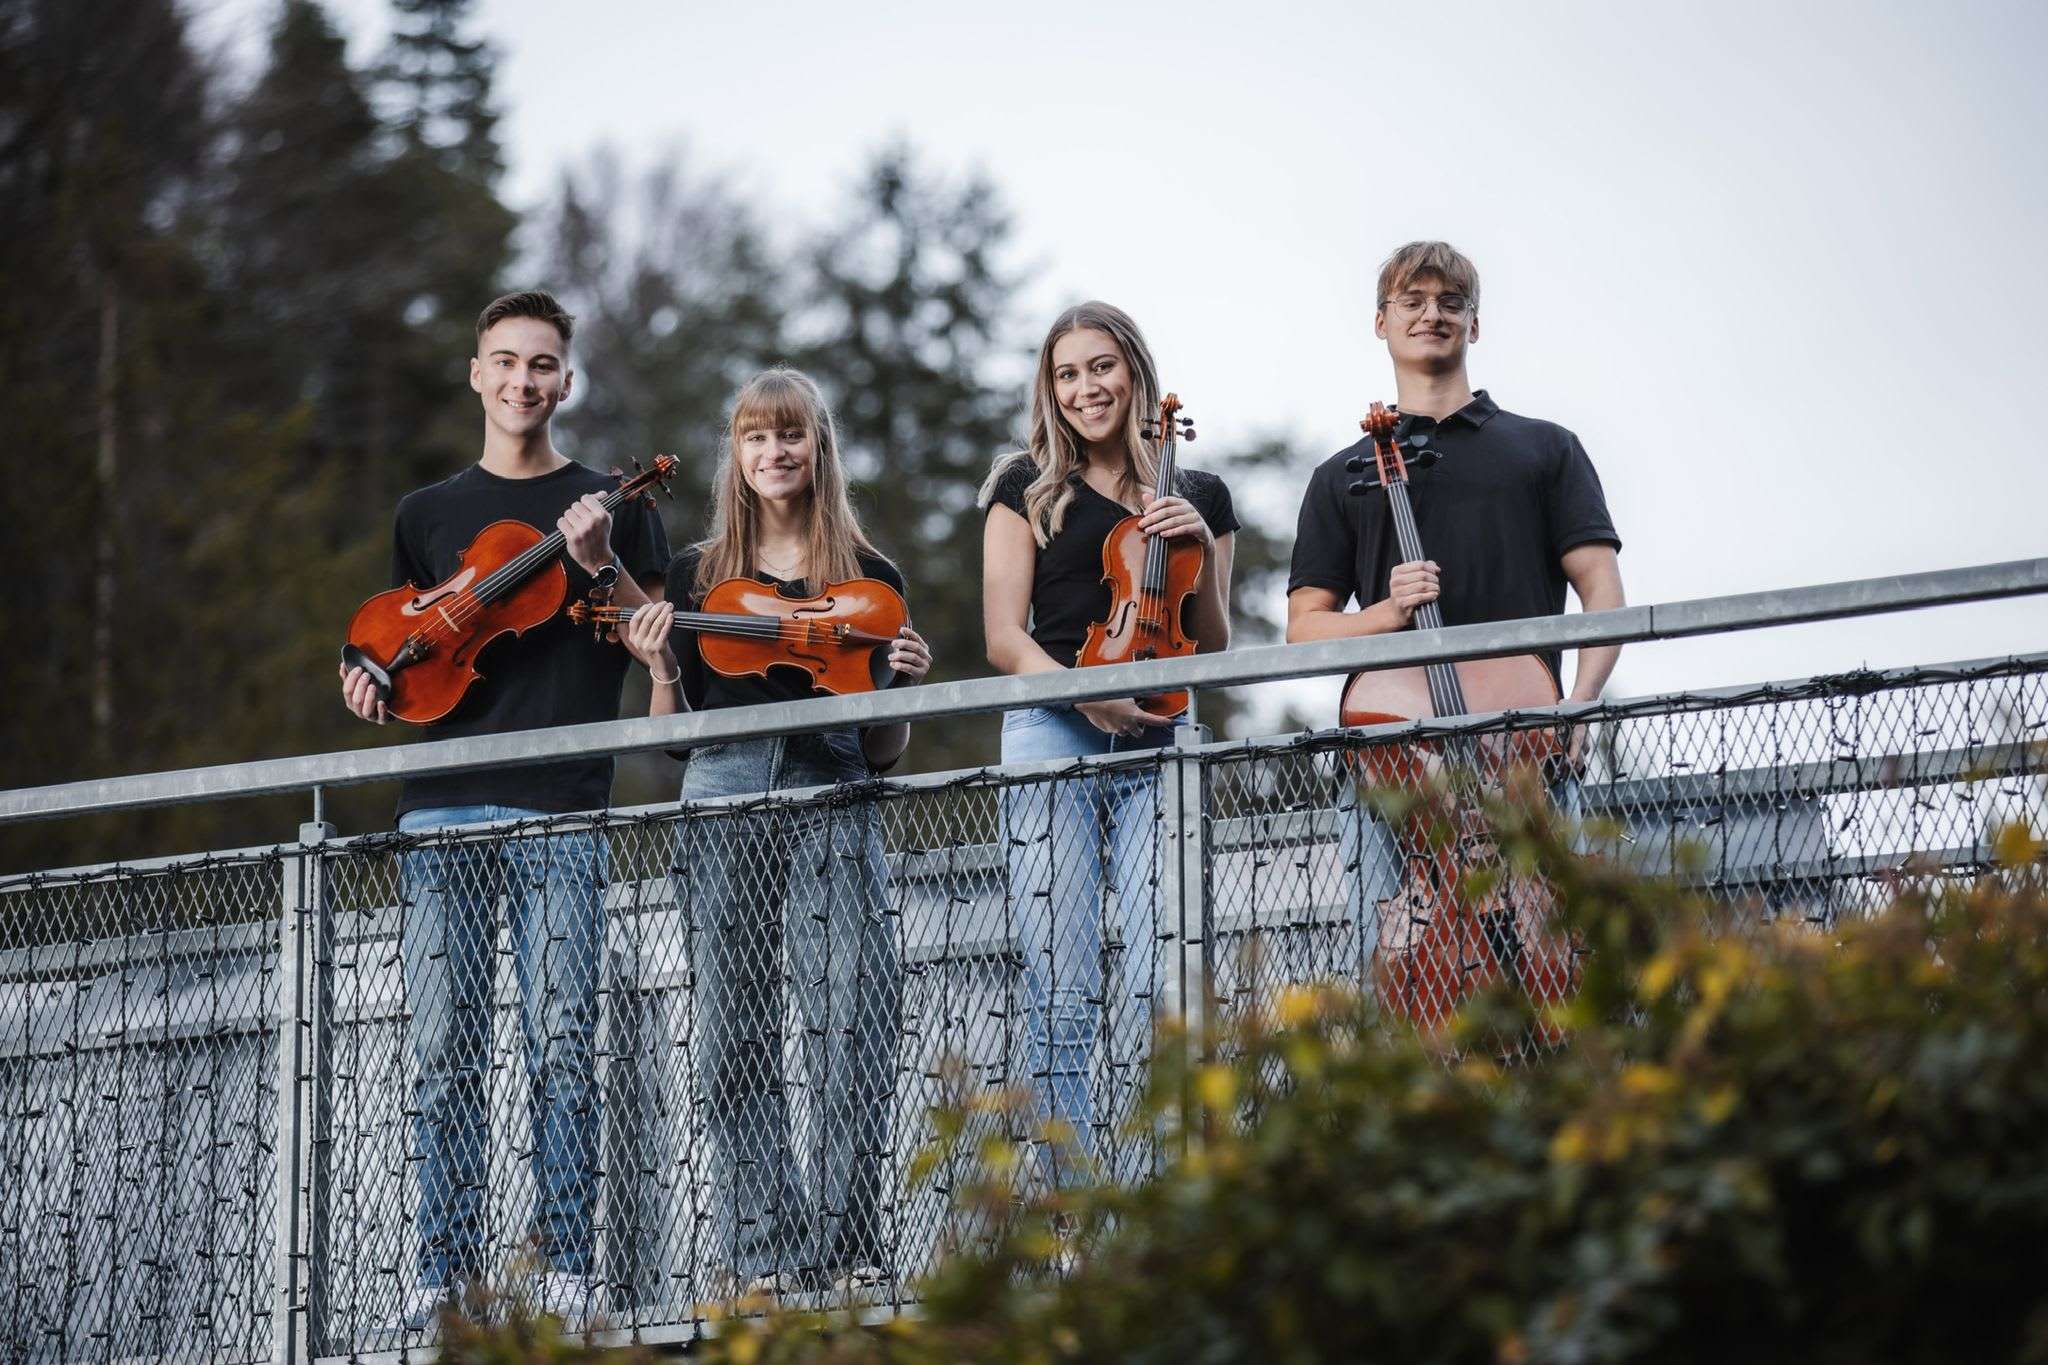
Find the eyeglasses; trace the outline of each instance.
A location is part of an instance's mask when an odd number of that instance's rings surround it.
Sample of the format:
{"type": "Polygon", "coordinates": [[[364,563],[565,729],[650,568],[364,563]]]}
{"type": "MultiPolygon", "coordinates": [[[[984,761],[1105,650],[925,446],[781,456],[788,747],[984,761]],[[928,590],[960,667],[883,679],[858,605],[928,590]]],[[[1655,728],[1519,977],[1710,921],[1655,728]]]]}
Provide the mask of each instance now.
{"type": "Polygon", "coordinates": [[[1410,292],[1382,301],[1382,307],[1389,308],[1403,318],[1414,318],[1420,316],[1432,301],[1436,304],[1441,315],[1447,318],[1457,319],[1465,317],[1474,307],[1473,301],[1467,296],[1457,293],[1427,294],[1410,292]]]}

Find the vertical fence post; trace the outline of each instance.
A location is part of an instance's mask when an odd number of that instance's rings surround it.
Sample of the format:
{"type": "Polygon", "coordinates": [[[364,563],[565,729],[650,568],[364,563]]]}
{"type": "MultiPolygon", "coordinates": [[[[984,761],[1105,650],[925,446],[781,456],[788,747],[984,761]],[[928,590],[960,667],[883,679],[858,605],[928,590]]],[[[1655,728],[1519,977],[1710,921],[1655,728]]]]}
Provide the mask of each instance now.
{"type": "MultiPolygon", "coordinates": [[[[1208,961],[1210,919],[1205,816],[1205,766],[1194,751],[1208,740],[1207,728],[1191,722],[1177,727],[1162,793],[1168,846],[1162,852],[1163,912],[1175,919],[1178,959],[1165,965],[1170,997],[1167,1008],[1176,1014],[1183,1031],[1184,1062],[1189,1071],[1202,1060],[1210,983],[1208,961]]],[[[1182,1137],[1189,1135],[1194,1095],[1185,1093],[1182,1100],[1182,1137]]]]}
{"type": "Polygon", "coordinates": [[[320,821],[300,825],[298,852],[283,860],[280,924],[275,1159],[276,1215],[272,1365],[301,1365],[310,1359],[308,1296],[310,1264],[311,1079],[317,1058],[316,1001],[324,964],[319,959],[317,928],[325,918],[323,868],[319,847],[337,831],[320,821]]]}

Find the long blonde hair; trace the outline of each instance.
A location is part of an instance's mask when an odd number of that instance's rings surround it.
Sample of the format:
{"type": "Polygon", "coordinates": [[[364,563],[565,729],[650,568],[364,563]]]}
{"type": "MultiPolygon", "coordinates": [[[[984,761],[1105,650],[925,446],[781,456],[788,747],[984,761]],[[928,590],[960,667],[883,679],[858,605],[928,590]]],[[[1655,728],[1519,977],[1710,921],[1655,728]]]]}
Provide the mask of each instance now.
{"type": "Polygon", "coordinates": [[[862,529],[849,499],[834,421],[818,385],[801,371],[779,366],[758,374],[741,388],[733,403],[727,445],[714,481],[712,533],[695,546],[700,556],[692,589],[699,598],[724,579],[753,576],[759,545],[760,500],[743,476],[738,447],[745,431],[801,427],[812,433],[814,449],[803,591],[816,593],[824,584],[859,577],[858,551],[881,557],[862,529]]]}
{"type": "Polygon", "coordinates": [[[977,505],[986,510],[1002,477],[1023,464],[1036,469],[1036,476],[1023,493],[1027,520],[1041,549],[1063,529],[1064,518],[1077,493],[1073,480],[1087,464],[1083,442],[1059,409],[1053,378],[1053,350],[1059,340],[1076,329],[1102,330],[1116,342],[1135,379],[1131,405],[1126,415],[1124,441],[1129,461],[1122,475],[1124,493],[1149,489],[1157,475],[1157,457],[1153,445],[1141,437],[1141,424],[1156,415],[1160,392],[1154,359],[1137,324],[1126,312],[1106,302],[1092,300],[1068,308],[1055,319],[1040,349],[1032,393],[1029,447],[999,456],[977,495],[977,505]]]}

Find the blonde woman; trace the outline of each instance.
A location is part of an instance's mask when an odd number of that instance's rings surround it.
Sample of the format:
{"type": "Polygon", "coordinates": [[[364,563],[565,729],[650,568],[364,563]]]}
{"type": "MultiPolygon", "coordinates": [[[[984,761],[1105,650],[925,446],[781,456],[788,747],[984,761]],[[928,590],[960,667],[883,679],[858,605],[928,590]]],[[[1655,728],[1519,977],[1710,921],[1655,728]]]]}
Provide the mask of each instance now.
{"type": "MultiPolygon", "coordinates": [[[[712,1161],[711,1255],[726,1271],[721,1291],[786,1292],[874,1286],[891,1273],[881,1210],[902,970],[885,903],[877,810],[871,805],[731,814],[685,822],[677,855],[677,897],[692,921],[700,1068],[706,1086],[712,1161]],[[794,994],[802,1019],[803,1082],[812,1096],[816,1193],[806,1193],[785,1104],[784,995],[794,994]]],[[[753,577],[791,596],[810,596],[828,582],[870,576],[903,591],[903,577],[866,538],[849,503],[833,420],[816,383],[798,371],[778,367],[753,378],[734,400],[727,451],[717,474],[711,535],[678,556],[668,570],[668,601],[634,616],[623,639],[653,678],[651,714],[798,700],[812,695],[808,674],[772,666],[765,677],[727,678],[703,666],[692,632],[671,632],[674,609],[697,610],[709,588],[729,577],[753,577]]],[[[909,727],[901,725],[743,740],[697,749],[687,760],[681,795],[685,801],[865,779],[901,757],[909,727]]],[[[907,625],[887,652],[888,667],[913,684],[931,668],[929,648],[907,625]]]]}
{"type": "MultiPolygon", "coordinates": [[[[1090,623],[1107,617],[1111,593],[1102,580],[1102,545],[1119,520],[1139,513],[1149,534],[1197,540],[1204,552],[1204,568],[1182,625],[1204,653],[1224,649],[1229,643],[1229,590],[1236,519],[1228,489],[1220,477],[1181,466],[1174,495],[1155,499],[1156,451],[1140,434],[1141,422],[1156,414],[1161,389],[1150,350],[1135,322],[1122,310],[1097,300],[1069,308],[1055,320],[1040,349],[1032,395],[1029,447],[1000,458],[984,485],[984,623],[988,660],[1006,674],[1030,674],[1073,667],[1090,623]]],[[[1154,785],[1148,774],[1058,780],[1010,789],[1003,806],[1012,910],[1026,957],[1035,1074],[1047,1115],[1070,1126],[1082,1152],[1100,1158],[1098,1136],[1113,1129],[1140,1084],[1157,964],[1154,785]],[[1103,1076],[1112,1093],[1091,1100],[1092,1059],[1099,1041],[1103,1076]]],[[[1173,722],[1149,714],[1129,698],[1009,711],[1003,721],[1002,756],[1005,763],[1107,754],[1167,744],[1173,722]]],[[[1126,1176],[1128,1162],[1108,1161],[1109,1175],[1126,1176]]],[[[1069,1179],[1055,1159],[1050,1176],[1056,1185],[1069,1179]]]]}

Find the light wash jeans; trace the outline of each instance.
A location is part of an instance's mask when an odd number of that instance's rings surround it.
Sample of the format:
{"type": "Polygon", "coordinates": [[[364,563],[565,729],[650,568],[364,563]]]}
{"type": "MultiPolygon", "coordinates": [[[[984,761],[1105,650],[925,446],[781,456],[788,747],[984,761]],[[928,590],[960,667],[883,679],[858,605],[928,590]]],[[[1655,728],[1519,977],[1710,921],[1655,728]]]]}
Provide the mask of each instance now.
{"type": "MultiPolygon", "coordinates": [[[[604,941],[603,867],[594,835],[579,831],[411,849],[400,856],[404,909],[400,951],[410,1013],[406,1032],[418,1070],[412,1120],[420,1190],[419,1282],[432,1287],[483,1274],[488,1124],[498,901],[506,903],[506,932],[519,991],[536,1202],[534,1237],[549,1269],[587,1277],[592,1267],[592,1227],[601,1114],[594,1062],[600,944],[604,941]]],[[[515,818],[543,818],[537,813],[494,804],[409,810],[398,823],[405,832],[515,818]]]]}
{"type": "MultiPolygon", "coordinates": [[[[1002,793],[1001,817],[1012,913],[1025,967],[1033,1079],[1044,1115],[1070,1125],[1078,1148],[1109,1180],[1130,1181],[1145,1175],[1142,1143],[1118,1150],[1115,1136],[1142,1091],[1159,980],[1157,772],[1148,769],[1129,773],[1094,773],[1009,787],[1002,793]],[[1090,1095],[1097,1046],[1106,1094],[1090,1095]]],[[[1070,706],[1017,709],[1004,716],[1001,751],[1003,763],[1101,755],[1170,745],[1174,729],[1162,726],[1130,738],[1103,733],[1070,706]]],[[[1048,1148],[1046,1179],[1055,1186],[1073,1185],[1080,1175],[1048,1148]]]]}
{"type": "MultiPolygon", "coordinates": [[[[883,1198],[892,1164],[889,1137],[895,1090],[902,987],[901,963],[887,904],[878,806],[864,802],[691,817],[680,825],[676,857],[677,901],[691,927],[700,1074],[704,1079],[712,1163],[711,1256],[742,1282],[776,1271],[816,1285],[861,1265],[891,1270],[883,1198]],[[807,1195],[791,1132],[789,1094],[809,1091],[815,1192],[807,1195]],[[801,1020],[800,1075],[785,1073],[784,1020],[786,998],[793,997],[801,1020]]],[[[855,732],[744,740],[698,749],[688,759],[682,786],[684,801],[867,779],[871,775],[855,732]]]]}

